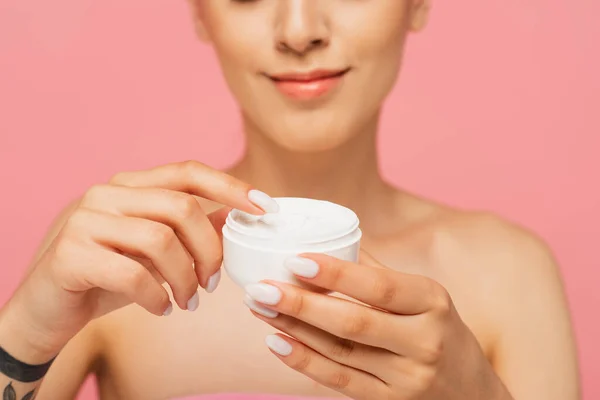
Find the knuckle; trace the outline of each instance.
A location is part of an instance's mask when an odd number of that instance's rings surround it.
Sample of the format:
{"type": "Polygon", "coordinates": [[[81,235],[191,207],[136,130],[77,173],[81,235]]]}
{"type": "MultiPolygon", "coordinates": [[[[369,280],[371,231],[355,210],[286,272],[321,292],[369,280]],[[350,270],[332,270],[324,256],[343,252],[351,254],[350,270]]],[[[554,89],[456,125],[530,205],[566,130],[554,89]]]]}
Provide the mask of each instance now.
{"type": "Polygon", "coordinates": [[[175,234],[173,230],[169,227],[165,225],[158,223],[150,223],[146,231],[147,241],[147,245],[149,246],[149,250],[165,251],[171,248],[175,239],[175,234]]]}
{"type": "Polygon", "coordinates": [[[339,371],[334,373],[329,377],[328,382],[330,387],[336,390],[344,390],[349,386],[351,382],[351,378],[349,374],[343,371],[339,371]]]}
{"type": "Polygon", "coordinates": [[[416,367],[412,372],[412,381],[414,388],[418,395],[428,391],[428,390],[432,385],[435,379],[436,374],[436,370],[431,368],[425,367],[416,367]]]}
{"type": "Polygon", "coordinates": [[[291,315],[294,316],[300,316],[303,314],[305,307],[305,303],[304,296],[300,294],[295,296],[294,297],[292,301],[291,308],[291,315]]]}
{"type": "Polygon", "coordinates": [[[377,303],[383,306],[391,304],[395,300],[397,296],[398,289],[397,287],[387,274],[379,273],[373,284],[373,293],[375,293],[377,303]]]}
{"type": "MultiPolygon", "coordinates": [[[[137,268],[132,268],[129,272],[124,280],[124,283],[128,290],[133,293],[144,291],[146,290],[149,283],[147,279],[147,275],[145,270],[141,267],[137,268]]],[[[160,298],[157,300],[162,301],[162,299],[160,298]]]]}
{"type": "Polygon", "coordinates": [[[342,267],[337,264],[333,263],[330,262],[332,261],[327,260],[326,263],[325,267],[330,270],[330,285],[333,287],[337,287],[338,285],[341,281],[343,277],[343,273],[344,271],[342,267]]]}
{"type": "Polygon", "coordinates": [[[187,160],[177,164],[177,166],[181,171],[181,172],[187,176],[194,176],[194,174],[198,173],[199,170],[205,168],[204,164],[198,161],[194,160],[187,160]]]}
{"type": "Polygon", "coordinates": [[[66,221],[61,232],[61,237],[70,237],[76,232],[82,229],[88,225],[90,215],[86,210],[79,208],[72,212],[69,216],[66,221]]]}
{"type": "Polygon", "coordinates": [[[429,365],[434,365],[438,364],[441,359],[444,352],[444,341],[440,334],[431,334],[430,338],[422,343],[420,351],[420,359],[424,364],[429,365]]]}
{"type": "Polygon", "coordinates": [[[52,246],[53,258],[57,261],[56,265],[60,268],[65,267],[69,261],[75,258],[79,252],[79,244],[71,237],[61,232],[57,237],[57,239],[52,246]]]}
{"type": "Polygon", "coordinates": [[[311,355],[306,351],[305,350],[302,354],[300,358],[299,358],[290,365],[292,368],[298,371],[304,371],[308,369],[312,361],[311,355]]]}
{"type": "Polygon", "coordinates": [[[355,338],[359,338],[365,336],[370,330],[372,326],[372,322],[370,318],[363,312],[359,312],[346,317],[342,325],[342,337],[351,339],[355,338]]]}
{"type": "Polygon", "coordinates": [[[81,202],[82,205],[86,205],[93,204],[97,200],[101,198],[102,194],[106,189],[106,185],[101,184],[97,184],[90,187],[85,193],[82,197],[81,202]]]}
{"type": "Polygon", "coordinates": [[[190,195],[182,194],[177,194],[174,197],[175,213],[177,217],[183,220],[189,219],[193,217],[199,212],[200,206],[194,197],[190,195]]]}
{"type": "Polygon", "coordinates": [[[352,340],[340,338],[336,338],[329,352],[332,357],[337,359],[350,357],[355,351],[356,347],[356,343],[352,340]]]}
{"type": "Polygon", "coordinates": [[[428,284],[427,293],[430,300],[431,306],[432,311],[436,314],[448,314],[452,309],[453,305],[452,298],[446,288],[434,279],[426,278],[428,284]]]}
{"type": "Polygon", "coordinates": [[[434,280],[430,280],[430,297],[432,300],[433,309],[437,314],[446,315],[450,313],[452,309],[453,305],[452,299],[448,291],[440,284],[434,280]]]}

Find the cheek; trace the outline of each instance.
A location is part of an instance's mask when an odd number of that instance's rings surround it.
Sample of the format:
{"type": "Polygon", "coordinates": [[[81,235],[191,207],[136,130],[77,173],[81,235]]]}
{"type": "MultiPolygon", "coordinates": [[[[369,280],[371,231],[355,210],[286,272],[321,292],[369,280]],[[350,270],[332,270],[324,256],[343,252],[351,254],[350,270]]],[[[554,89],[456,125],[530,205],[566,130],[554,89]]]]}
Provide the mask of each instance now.
{"type": "Polygon", "coordinates": [[[262,53],[266,48],[265,43],[270,42],[269,31],[264,23],[252,15],[248,16],[243,13],[236,15],[227,14],[224,18],[219,15],[211,16],[209,30],[212,45],[217,55],[225,76],[229,80],[240,80],[244,74],[261,72],[257,61],[266,59],[262,53]]]}
{"type": "Polygon", "coordinates": [[[351,38],[349,42],[354,44],[351,48],[353,58],[357,66],[357,77],[353,91],[368,94],[362,100],[364,107],[377,108],[393,87],[398,77],[401,63],[406,35],[405,24],[403,18],[387,18],[381,16],[381,23],[368,29],[349,31],[351,38]]]}

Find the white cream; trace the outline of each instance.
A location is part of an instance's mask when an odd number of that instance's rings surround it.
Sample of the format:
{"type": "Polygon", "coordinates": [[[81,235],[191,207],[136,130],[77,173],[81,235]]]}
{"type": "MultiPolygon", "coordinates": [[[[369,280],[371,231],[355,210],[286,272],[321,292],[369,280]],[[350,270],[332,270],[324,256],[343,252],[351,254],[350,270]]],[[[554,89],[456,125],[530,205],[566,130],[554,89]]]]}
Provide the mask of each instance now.
{"type": "Polygon", "coordinates": [[[283,265],[286,258],[305,252],[324,253],[350,261],[356,261],[362,232],[359,228],[359,220],[355,213],[349,209],[330,202],[301,198],[276,198],[280,212],[257,217],[237,210],[231,211],[223,228],[224,245],[224,268],[230,277],[241,286],[267,279],[298,283],[293,276],[283,265]]]}

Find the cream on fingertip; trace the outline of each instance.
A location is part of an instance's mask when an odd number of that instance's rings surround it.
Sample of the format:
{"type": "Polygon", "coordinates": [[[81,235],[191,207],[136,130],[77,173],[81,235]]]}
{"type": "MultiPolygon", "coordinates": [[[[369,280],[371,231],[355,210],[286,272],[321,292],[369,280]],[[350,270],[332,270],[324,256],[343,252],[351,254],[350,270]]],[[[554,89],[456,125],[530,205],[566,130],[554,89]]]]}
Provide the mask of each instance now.
{"type": "Polygon", "coordinates": [[[248,198],[252,203],[260,208],[267,213],[277,213],[279,210],[279,206],[277,202],[271,197],[265,193],[258,190],[254,189],[249,191],[248,198]]]}

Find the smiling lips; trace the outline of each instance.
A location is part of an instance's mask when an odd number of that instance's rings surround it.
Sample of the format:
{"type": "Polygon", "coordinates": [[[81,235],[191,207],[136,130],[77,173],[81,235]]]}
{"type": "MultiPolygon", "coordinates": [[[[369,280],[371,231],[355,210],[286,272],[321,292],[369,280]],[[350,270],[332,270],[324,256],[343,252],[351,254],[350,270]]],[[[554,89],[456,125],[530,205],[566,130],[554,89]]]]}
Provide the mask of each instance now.
{"type": "Polygon", "coordinates": [[[306,73],[290,73],[268,76],[275,84],[278,90],[285,95],[298,100],[306,100],[315,99],[324,95],[331,91],[340,84],[342,79],[349,69],[343,70],[317,70],[306,73]]]}

